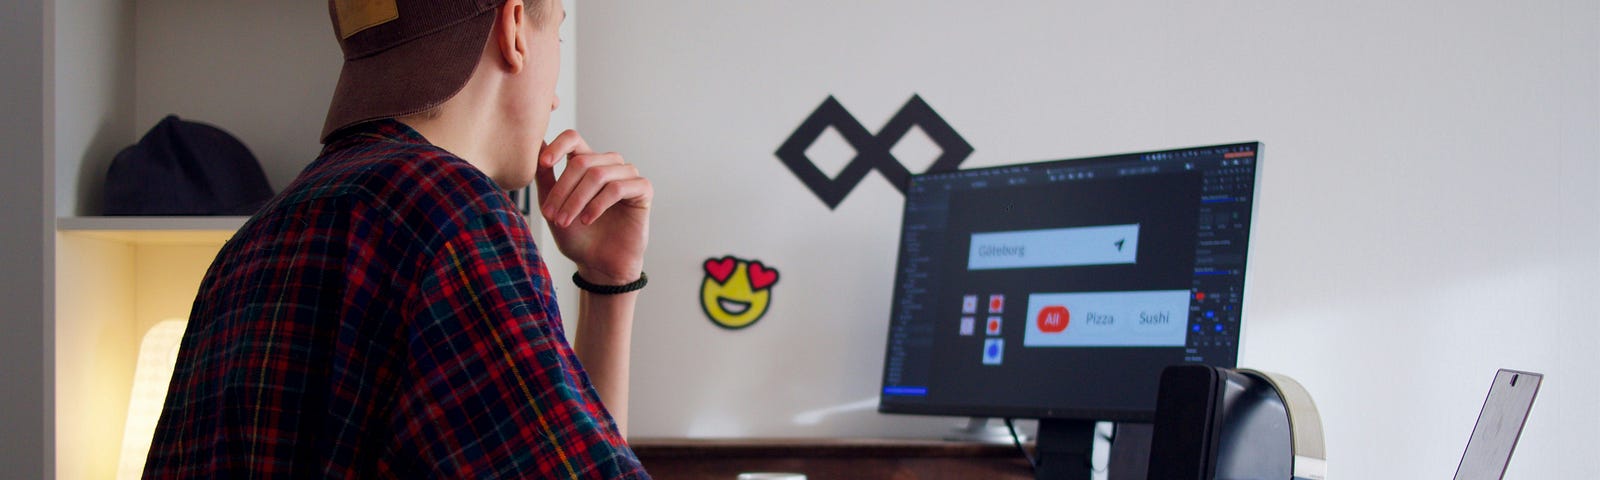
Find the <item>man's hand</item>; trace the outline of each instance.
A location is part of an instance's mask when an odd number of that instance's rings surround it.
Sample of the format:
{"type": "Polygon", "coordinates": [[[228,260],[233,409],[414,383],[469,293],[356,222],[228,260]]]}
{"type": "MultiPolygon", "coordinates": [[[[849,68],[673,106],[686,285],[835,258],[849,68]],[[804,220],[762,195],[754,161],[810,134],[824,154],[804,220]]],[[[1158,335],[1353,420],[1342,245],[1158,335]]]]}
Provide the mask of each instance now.
{"type": "Polygon", "coordinates": [[[567,130],[542,147],[539,155],[535,182],[540,196],[540,210],[551,230],[558,249],[576,264],[579,275],[590,282],[606,285],[621,285],[637,280],[642,272],[643,256],[648,240],[649,213],[653,194],[652,184],[618,154],[594,152],[575,130],[567,130]],[[553,168],[564,160],[567,166],[558,178],[553,168]]]}
{"type": "MultiPolygon", "coordinates": [[[[540,209],[550,228],[559,250],[576,264],[579,275],[587,281],[604,285],[623,285],[640,278],[648,234],[649,212],[654,191],[650,183],[616,153],[595,153],[576,131],[566,130],[540,149],[535,182],[540,196],[540,209]],[[557,177],[553,168],[564,160],[566,169],[557,177]]],[[[629,359],[632,322],[637,294],[596,295],[585,292],[579,295],[579,322],[574,347],[600,399],[612,416],[620,433],[627,435],[629,359]]]]}

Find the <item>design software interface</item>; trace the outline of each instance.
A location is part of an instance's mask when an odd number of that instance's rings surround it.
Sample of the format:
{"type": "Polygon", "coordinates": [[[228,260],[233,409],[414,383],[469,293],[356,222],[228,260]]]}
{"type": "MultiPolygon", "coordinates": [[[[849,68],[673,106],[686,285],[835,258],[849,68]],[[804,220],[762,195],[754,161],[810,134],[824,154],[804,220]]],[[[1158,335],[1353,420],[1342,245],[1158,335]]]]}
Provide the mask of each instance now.
{"type": "Polygon", "coordinates": [[[1249,223],[1251,219],[1259,143],[1229,145],[920,175],[913,179],[907,193],[882,392],[885,412],[1038,416],[1095,414],[1106,419],[1136,419],[1153,411],[1161,368],[1181,362],[1233,366],[1236,361],[1249,223]]]}

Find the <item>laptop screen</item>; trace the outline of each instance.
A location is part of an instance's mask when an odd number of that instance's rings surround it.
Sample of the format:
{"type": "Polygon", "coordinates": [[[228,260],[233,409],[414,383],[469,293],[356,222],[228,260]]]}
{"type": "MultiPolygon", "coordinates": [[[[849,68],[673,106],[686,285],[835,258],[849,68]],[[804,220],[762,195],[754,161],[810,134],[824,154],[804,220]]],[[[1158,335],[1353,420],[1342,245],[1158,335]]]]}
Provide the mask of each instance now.
{"type": "Polygon", "coordinates": [[[1454,478],[1458,480],[1496,480],[1501,479],[1507,467],[1542,380],[1542,374],[1500,369],[1486,399],[1454,478]]]}

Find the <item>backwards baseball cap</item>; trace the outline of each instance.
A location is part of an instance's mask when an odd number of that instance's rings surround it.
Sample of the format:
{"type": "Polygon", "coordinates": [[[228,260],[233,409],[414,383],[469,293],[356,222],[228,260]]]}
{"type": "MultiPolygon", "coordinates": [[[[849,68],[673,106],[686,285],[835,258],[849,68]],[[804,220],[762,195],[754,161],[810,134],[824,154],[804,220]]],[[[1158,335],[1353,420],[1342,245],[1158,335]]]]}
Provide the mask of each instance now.
{"type": "Polygon", "coordinates": [[[459,92],[470,78],[487,43],[495,17],[494,12],[505,0],[329,0],[330,16],[344,56],[344,61],[321,136],[324,143],[335,131],[361,122],[422,112],[441,104],[459,92]]]}

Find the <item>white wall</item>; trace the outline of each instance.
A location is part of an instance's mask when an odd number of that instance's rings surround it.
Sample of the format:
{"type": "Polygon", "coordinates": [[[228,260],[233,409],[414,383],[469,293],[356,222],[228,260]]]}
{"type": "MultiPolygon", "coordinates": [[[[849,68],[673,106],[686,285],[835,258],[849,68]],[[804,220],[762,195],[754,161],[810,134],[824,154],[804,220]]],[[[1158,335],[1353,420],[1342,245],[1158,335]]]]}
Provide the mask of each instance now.
{"type": "Polygon", "coordinates": [[[168,113],[222,127],[240,139],[261,162],[273,188],[280,191],[320,152],[320,133],[342,61],[325,2],[306,1],[278,2],[165,0],[136,2],[135,27],[136,53],[134,85],[133,137],[125,140],[123,146],[136,141],[168,113]]]}
{"type": "MultiPolygon", "coordinates": [[[[580,17],[578,2],[568,0],[564,2],[567,17],[561,28],[561,69],[556,92],[560,101],[558,109],[552,113],[551,122],[547,129],[547,140],[552,140],[563,131],[578,128],[577,115],[579,100],[577,92],[578,55],[577,50],[579,39],[577,32],[580,17]]],[[[570,341],[576,334],[577,293],[575,288],[564,288],[569,284],[566,280],[575,270],[575,266],[558,251],[549,232],[541,218],[536,214],[528,218],[530,227],[534,228],[538,237],[538,245],[556,286],[558,302],[568,324],[564,327],[570,341]]]]}
{"type": "MultiPolygon", "coordinates": [[[[53,87],[63,94],[53,97],[57,185],[55,196],[56,209],[64,215],[96,215],[100,213],[104,175],[117,151],[139,139],[132,121],[136,93],[133,81],[135,42],[126,40],[132,38],[134,4],[123,0],[93,0],[89,1],[55,2],[56,18],[65,19],[55,26],[52,36],[55,42],[53,87]]],[[[153,126],[153,121],[141,128],[153,126]]]]}
{"type": "MultiPolygon", "coordinates": [[[[1600,427],[1600,350],[1593,348],[1600,329],[1588,304],[1600,284],[1600,10],[1594,1],[1484,2],[1009,2],[827,1],[796,4],[710,1],[587,4],[582,19],[578,123],[593,146],[622,152],[654,180],[658,193],[647,289],[636,326],[631,430],[635,436],[926,436],[941,432],[951,421],[882,415],[849,407],[812,425],[795,419],[800,413],[872,399],[879,385],[901,196],[874,173],[831,212],[782,166],[772,152],[830,94],[874,132],[913,94],[920,94],[976,148],[966,167],[1246,140],[1267,143],[1241,365],[1295,375],[1316,395],[1326,424],[1331,473],[1341,478],[1444,478],[1453,471],[1496,367],[1515,367],[1549,374],[1507,478],[1577,478],[1600,467],[1585,444],[1600,427]],[[727,254],[758,258],[782,272],[771,312],[754,327],[733,333],[713,326],[699,311],[700,261],[727,254]]],[[[825,142],[813,153],[836,166],[849,148],[825,142]]],[[[932,147],[910,143],[904,156],[929,155],[932,147]]]]}

